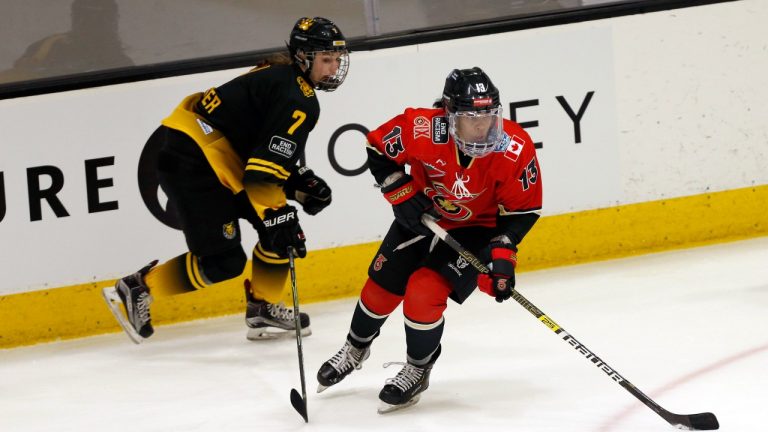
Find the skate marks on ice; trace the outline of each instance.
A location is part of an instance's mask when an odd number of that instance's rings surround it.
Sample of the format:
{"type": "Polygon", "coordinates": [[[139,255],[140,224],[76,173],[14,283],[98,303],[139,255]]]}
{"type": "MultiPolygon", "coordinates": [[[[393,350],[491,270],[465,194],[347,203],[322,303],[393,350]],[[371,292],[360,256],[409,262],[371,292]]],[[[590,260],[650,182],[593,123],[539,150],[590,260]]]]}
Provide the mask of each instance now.
{"type": "MultiPolygon", "coordinates": [[[[504,430],[589,432],[675,430],[609,380],[513,302],[499,305],[489,297],[478,293],[460,308],[451,303],[447,311],[442,355],[433,368],[429,387],[415,406],[383,415],[377,414],[379,392],[393,371],[381,368],[385,362],[406,360],[402,312],[396,310],[385,325],[363,368],[321,394],[308,394],[309,424],[304,423],[287,400],[286,389],[298,386],[296,344],[291,340],[248,342],[242,315],[160,327],[151,339],[136,346],[117,334],[0,351],[0,417],[5,431],[67,431],[252,431],[255,425],[264,430],[337,432],[364,429],[374,431],[427,431],[504,430]]],[[[766,339],[759,329],[767,327],[768,238],[612,261],[519,274],[518,287],[527,297],[548,312],[641,389],[647,389],[658,403],[675,412],[714,411],[721,423],[721,431],[757,431],[768,385],[766,339]]],[[[356,298],[301,306],[312,318],[313,335],[303,340],[308,384],[314,386],[317,369],[343,345],[356,298]]]]}

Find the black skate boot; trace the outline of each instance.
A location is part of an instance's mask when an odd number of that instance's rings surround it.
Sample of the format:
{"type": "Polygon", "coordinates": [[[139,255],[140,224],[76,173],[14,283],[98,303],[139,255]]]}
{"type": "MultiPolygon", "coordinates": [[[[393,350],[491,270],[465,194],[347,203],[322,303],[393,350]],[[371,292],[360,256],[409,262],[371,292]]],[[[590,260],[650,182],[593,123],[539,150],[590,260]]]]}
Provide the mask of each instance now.
{"type": "Polygon", "coordinates": [[[438,348],[432,356],[429,362],[424,365],[415,365],[409,362],[404,364],[396,362],[386,363],[384,367],[394,364],[403,364],[403,367],[394,378],[387,379],[385,385],[379,394],[381,404],[378,410],[379,415],[411,406],[418,402],[420,398],[420,394],[429,388],[429,378],[431,370],[441,351],[441,345],[438,348]]]}
{"type": "Polygon", "coordinates": [[[317,374],[317,379],[319,383],[317,391],[319,393],[323,391],[329,387],[338,383],[355,370],[362,369],[362,364],[370,355],[370,345],[363,348],[358,348],[354,346],[347,340],[342,348],[330,359],[322,364],[317,374]]]}
{"type": "MultiPolygon", "coordinates": [[[[282,302],[277,304],[268,303],[267,301],[255,299],[246,285],[246,294],[247,304],[245,321],[249,329],[246,336],[248,340],[258,341],[256,340],[274,339],[284,337],[290,337],[295,335],[295,325],[294,312],[292,308],[287,308],[282,302]]],[[[311,335],[310,321],[309,317],[306,313],[300,312],[299,317],[301,328],[300,332],[302,337],[311,335]]]]}
{"type": "Polygon", "coordinates": [[[101,292],[111,311],[123,329],[133,341],[137,344],[150,337],[154,331],[151,323],[150,306],[153,300],[148,288],[144,282],[144,277],[157,263],[156,259],[135,273],[118,280],[115,286],[104,288],[101,292]],[[118,303],[122,304],[125,314],[121,311],[118,303]]]}

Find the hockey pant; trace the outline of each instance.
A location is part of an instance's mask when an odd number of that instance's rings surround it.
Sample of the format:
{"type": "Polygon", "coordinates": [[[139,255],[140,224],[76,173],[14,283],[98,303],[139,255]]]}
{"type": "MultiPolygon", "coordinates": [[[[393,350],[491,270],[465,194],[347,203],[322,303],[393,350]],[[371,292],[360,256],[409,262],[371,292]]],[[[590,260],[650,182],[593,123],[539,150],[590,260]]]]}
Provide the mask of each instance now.
{"type": "MultiPolygon", "coordinates": [[[[242,248],[236,248],[217,255],[198,257],[189,252],[174,258],[152,269],[145,277],[145,282],[153,296],[158,297],[181,294],[206,288],[216,284],[229,282],[241,276],[247,261],[242,248]]],[[[251,272],[251,290],[255,298],[263,299],[271,303],[278,303],[282,298],[288,273],[288,264],[287,259],[280,259],[272,252],[264,250],[259,242],[253,250],[251,272]]],[[[241,282],[236,284],[241,287],[241,282]]]]}
{"type": "Polygon", "coordinates": [[[348,339],[354,346],[361,347],[369,345],[378,335],[381,327],[395,308],[402,302],[403,306],[408,362],[418,365],[427,364],[440,344],[444,326],[443,313],[447,306],[447,300],[451,292],[451,288],[447,280],[433,270],[422,266],[414,272],[408,280],[404,297],[394,294],[386,290],[369,278],[364,287],[354,312],[348,339]]]}

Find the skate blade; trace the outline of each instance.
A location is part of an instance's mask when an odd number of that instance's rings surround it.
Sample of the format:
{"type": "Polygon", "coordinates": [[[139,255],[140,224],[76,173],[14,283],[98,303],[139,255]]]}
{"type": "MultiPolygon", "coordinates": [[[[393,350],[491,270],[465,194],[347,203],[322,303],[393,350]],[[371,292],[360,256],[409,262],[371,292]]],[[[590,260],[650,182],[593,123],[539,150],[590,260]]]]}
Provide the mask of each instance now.
{"type": "MultiPolygon", "coordinates": [[[[259,328],[249,328],[246,335],[247,340],[258,341],[294,338],[296,334],[295,330],[284,330],[271,327],[263,327],[259,328]]],[[[312,335],[311,327],[306,327],[301,330],[301,336],[306,337],[312,335]]]]}
{"type": "Polygon", "coordinates": [[[128,337],[136,344],[141,344],[145,338],[141,337],[131,325],[125,316],[122,311],[122,302],[114,287],[106,287],[102,289],[102,295],[111,312],[128,337]]]}
{"type": "Polygon", "coordinates": [[[402,404],[396,405],[392,405],[381,401],[378,411],[377,409],[378,414],[386,414],[395,411],[410,407],[418,402],[420,398],[420,394],[415,396],[408,401],[402,404]]]}

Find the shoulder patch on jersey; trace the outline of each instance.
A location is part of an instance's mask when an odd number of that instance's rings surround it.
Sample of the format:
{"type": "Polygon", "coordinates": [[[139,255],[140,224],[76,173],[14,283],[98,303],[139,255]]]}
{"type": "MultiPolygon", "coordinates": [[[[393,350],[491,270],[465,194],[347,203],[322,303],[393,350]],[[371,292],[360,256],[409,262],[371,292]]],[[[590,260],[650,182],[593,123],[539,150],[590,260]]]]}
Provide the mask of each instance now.
{"type": "Polygon", "coordinates": [[[196,120],[201,129],[205,135],[208,135],[213,132],[213,128],[205,122],[198,118],[196,120]]]}
{"type": "Polygon", "coordinates": [[[279,136],[273,136],[269,144],[268,148],[270,152],[277,154],[286,158],[291,158],[295,152],[298,147],[297,144],[287,139],[283,138],[279,136]]]}
{"type": "Polygon", "coordinates": [[[523,149],[525,142],[523,139],[515,135],[512,135],[508,146],[504,154],[505,157],[515,162],[517,161],[523,149]]]}
{"type": "Polygon", "coordinates": [[[505,152],[510,142],[510,137],[505,131],[502,138],[499,143],[494,147],[493,152],[505,152]]]}
{"type": "Polygon", "coordinates": [[[448,127],[448,123],[447,118],[442,116],[432,117],[432,140],[434,144],[444,144],[448,143],[449,138],[448,127]]]}
{"type": "Polygon", "coordinates": [[[306,98],[307,97],[311,97],[315,95],[315,93],[313,87],[309,85],[309,84],[302,76],[298,76],[297,79],[296,79],[300,89],[306,98]]]}
{"type": "Polygon", "coordinates": [[[413,139],[422,138],[430,138],[431,134],[431,128],[429,120],[423,116],[419,116],[414,119],[413,124],[413,139]]]}
{"type": "Polygon", "coordinates": [[[237,233],[237,226],[234,221],[230,221],[230,222],[223,224],[223,226],[222,233],[225,238],[230,240],[235,238],[235,237],[237,233]]]}

